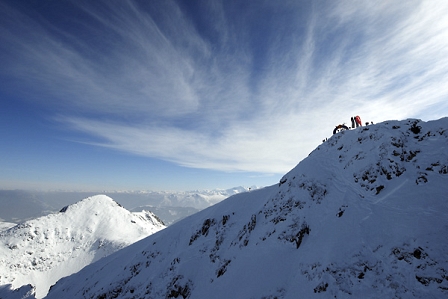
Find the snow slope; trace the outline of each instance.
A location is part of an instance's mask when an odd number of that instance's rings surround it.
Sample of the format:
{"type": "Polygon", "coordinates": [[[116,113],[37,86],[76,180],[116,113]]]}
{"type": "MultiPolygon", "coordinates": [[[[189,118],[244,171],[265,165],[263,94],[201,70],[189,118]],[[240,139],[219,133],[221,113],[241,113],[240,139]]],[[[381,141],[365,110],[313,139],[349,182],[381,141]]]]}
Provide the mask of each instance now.
{"type": "Polygon", "coordinates": [[[110,198],[104,195],[98,195],[83,200],[75,204],[65,207],[58,213],[49,215],[22,223],[11,228],[0,232],[0,285],[11,284],[14,289],[29,284],[36,287],[36,298],[41,298],[47,294],[49,287],[62,277],[75,273],[90,263],[110,254],[134,242],[157,232],[165,227],[156,216],[149,212],[130,213],[110,198]]]}
{"type": "Polygon", "coordinates": [[[437,121],[424,122],[416,120],[390,121],[336,134],[316,149],[281,179],[278,185],[233,196],[211,207],[174,224],[162,231],[129,246],[59,281],[50,291],[47,298],[303,298],[448,298],[448,117],[437,121]]]}
{"type": "Polygon", "coordinates": [[[6,230],[16,225],[15,223],[5,222],[0,222],[0,231],[6,230]]]}

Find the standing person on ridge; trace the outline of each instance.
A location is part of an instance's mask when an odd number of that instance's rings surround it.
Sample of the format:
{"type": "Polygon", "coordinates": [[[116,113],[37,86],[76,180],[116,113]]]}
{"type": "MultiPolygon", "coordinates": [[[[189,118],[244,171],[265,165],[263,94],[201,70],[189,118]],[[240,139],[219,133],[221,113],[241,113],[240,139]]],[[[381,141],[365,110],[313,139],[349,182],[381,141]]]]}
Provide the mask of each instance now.
{"type": "Polygon", "coordinates": [[[356,123],[356,127],[362,126],[362,122],[360,117],[358,116],[356,116],[355,119],[356,123]]]}

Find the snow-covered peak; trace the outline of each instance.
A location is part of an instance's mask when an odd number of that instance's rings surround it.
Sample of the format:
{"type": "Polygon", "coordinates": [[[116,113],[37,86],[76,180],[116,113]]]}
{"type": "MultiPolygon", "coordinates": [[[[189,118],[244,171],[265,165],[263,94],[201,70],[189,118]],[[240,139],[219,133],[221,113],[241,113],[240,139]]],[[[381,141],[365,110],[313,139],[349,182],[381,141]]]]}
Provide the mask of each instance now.
{"type": "Polygon", "coordinates": [[[78,271],[86,265],[112,253],[134,242],[165,228],[155,215],[150,212],[131,213],[104,194],[87,198],[64,208],[58,213],[52,214],[22,223],[0,233],[0,284],[10,284],[15,288],[29,284],[35,286],[37,299],[43,297],[48,291],[49,287],[62,277],[78,271]]]}
{"type": "Polygon", "coordinates": [[[356,183],[361,187],[360,194],[365,195],[372,193],[379,194],[392,179],[402,176],[405,172],[419,183],[424,183],[430,172],[447,173],[448,152],[446,142],[448,117],[437,121],[425,122],[413,119],[402,121],[388,121],[372,126],[361,127],[351,131],[343,131],[335,135],[316,149],[294,169],[284,176],[281,180],[282,182],[303,176],[340,180],[348,184],[356,183]],[[335,174],[339,177],[329,177],[335,174]]]}
{"type": "Polygon", "coordinates": [[[82,200],[74,204],[66,206],[59,211],[63,213],[69,210],[72,213],[76,213],[76,211],[86,212],[82,210],[100,210],[102,209],[107,210],[111,208],[123,207],[120,205],[111,198],[105,195],[96,195],[98,196],[89,197],[82,200]]]}
{"type": "Polygon", "coordinates": [[[266,188],[235,195],[109,256],[58,282],[50,291],[47,298],[299,298],[446,298],[448,294],[447,230],[448,226],[448,118],[431,122],[412,120],[386,122],[337,134],[321,145],[280,180],[279,184],[266,188]]]}

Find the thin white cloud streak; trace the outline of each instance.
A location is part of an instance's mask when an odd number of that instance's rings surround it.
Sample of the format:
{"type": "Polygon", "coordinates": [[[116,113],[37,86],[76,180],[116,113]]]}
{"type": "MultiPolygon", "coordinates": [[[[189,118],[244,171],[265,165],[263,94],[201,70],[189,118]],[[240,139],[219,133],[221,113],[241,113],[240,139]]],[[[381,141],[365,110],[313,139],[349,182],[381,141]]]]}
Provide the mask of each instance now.
{"type": "MultiPolygon", "coordinates": [[[[224,171],[244,171],[268,173],[280,173],[284,171],[284,166],[290,162],[290,157],[278,151],[278,145],[274,143],[266,143],[265,137],[275,141],[278,134],[275,128],[260,133],[252,128],[246,129],[235,127],[225,130],[219,138],[210,138],[201,133],[170,127],[166,128],[158,127],[125,126],[114,123],[107,123],[91,120],[72,118],[63,120],[74,128],[107,139],[107,142],[89,143],[98,146],[109,147],[114,149],[139,155],[158,158],[173,162],[183,166],[207,169],[216,169],[224,171]],[[254,164],[254,157],[259,163],[254,164]]],[[[292,120],[285,120],[285,125],[292,120]]]]}
{"type": "Polygon", "coordinates": [[[43,38],[43,42],[26,40],[19,48],[30,65],[44,70],[46,77],[41,80],[48,89],[59,87],[51,93],[66,97],[71,104],[108,116],[106,121],[68,116],[59,119],[74,128],[107,140],[96,144],[135,154],[165,159],[184,166],[229,171],[251,171],[269,173],[282,173],[290,169],[330,134],[335,124],[349,121],[351,115],[359,114],[365,122],[412,117],[437,118],[447,114],[448,80],[448,4],[441,1],[389,1],[378,4],[361,1],[315,2],[308,19],[296,19],[297,33],[269,40],[267,56],[254,84],[250,84],[255,56],[249,47],[250,29],[243,27],[236,33],[221,1],[206,3],[220,49],[215,49],[213,44],[201,35],[181,9],[171,2],[159,12],[169,17],[168,23],[158,24],[151,15],[138,9],[134,2],[124,2],[117,7],[109,7],[108,15],[87,5],[84,9],[109,31],[117,34],[124,45],[109,50],[105,60],[92,60],[68,44],[60,43],[42,27],[28,21],[43,38]],[[149,121],[126,123],[114,118],[119,113],[147,114],[149,121]],[[170,120],[181,121],[184,126],[171,125],[170,120]],[[286,38],[291,49],[283,49],[286,38]],[[431,112],[433,106],[444,108],[431,112]],[[47,84],[54,79],[57,84],[47,84]]]}
{"type": "MultiPolygon", "coordinates": [[[[91,15],[110,31],[120,36],[120,42],[127,46],[117,48],[112,56],[111,64],[118,65],[119,69],[116,77],[111,79],[123,91],[116,100],[115,106],[122,110],[130,106],[143,111],[172,116],[190,112],[196,110],[198,105],[198,97],[192,83],[195,70],[194,62],[188,56],[183,54],[161,30],[149,14],[141,11],[131,1],[124,1],[109,7],[108,14],[96,11],[89,7],[84,7],[85,11],[91,15]],[[122,104],[123,98],[132,98],[122,104]],[[116,16],[111,19],[110,15],[116,16]]],[[[195,35],[193,30],[188,30],[191,26],[183,19],[176,6],[169,5],[172,10],[167,17],[173,18],[177,17],[176,22],[178,28],[177,36],[182,36],[188,44],[204,54],[208,49],[195,35]]]]}

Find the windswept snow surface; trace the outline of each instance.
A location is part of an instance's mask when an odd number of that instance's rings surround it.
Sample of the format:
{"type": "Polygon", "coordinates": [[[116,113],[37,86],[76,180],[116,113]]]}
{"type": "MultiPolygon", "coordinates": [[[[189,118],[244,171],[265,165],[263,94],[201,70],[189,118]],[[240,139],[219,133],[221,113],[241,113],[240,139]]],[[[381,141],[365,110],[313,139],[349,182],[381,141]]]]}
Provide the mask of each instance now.
{"type": "Polygon", "coordinates": [[[336,134],[320,146],[281,179],[278,185],[233,196],[211,207],[174,224],[166,229],[117,252],[58,282],[50,291],[47,298],[288,298],[448,298],[448,117],[437,121],[424,122],[416,120],[390,121],[336,134]]]}
{"type": "Polygon", "coordinates": [[[132,213],[123,208],[110,198],[104,195],[99,195],[87,198],[77,203],[66,207],[56,214],[52,214],[22,223],[9,229],[0,232],[0,285],[11,284],[14,289],[30,284],[36,288],[36,298],[42,298],[47,294],[49,287],[62,277],[75,273],[90,263],[98,260],[126,246],[165,228],[155,215],[149,212],[132,213]]]}
{"type": "Polygon", "coordinates": [[[0,222],[0,231],[6,230],[16,225],[15,223],[5,222],[0,222]]]}

